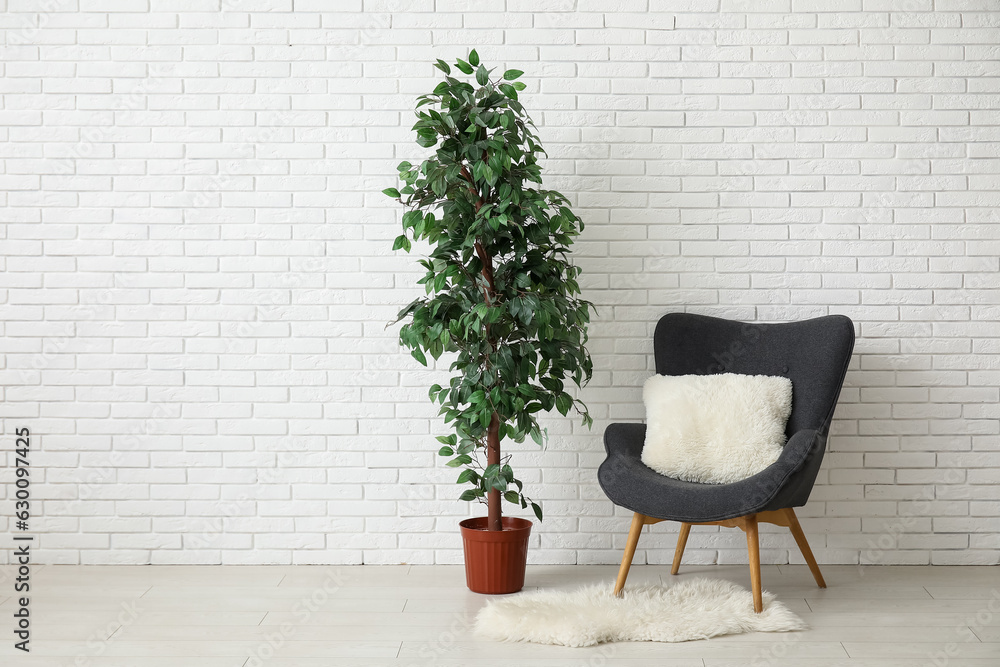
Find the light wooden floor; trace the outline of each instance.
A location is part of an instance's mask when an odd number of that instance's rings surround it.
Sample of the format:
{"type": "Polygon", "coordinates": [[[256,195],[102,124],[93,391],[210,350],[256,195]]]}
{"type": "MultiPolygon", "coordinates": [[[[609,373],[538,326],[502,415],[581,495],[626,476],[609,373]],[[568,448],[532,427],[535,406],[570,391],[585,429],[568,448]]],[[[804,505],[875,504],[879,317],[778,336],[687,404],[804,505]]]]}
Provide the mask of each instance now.
{"type": "MultiPolygon", "coordinates": [[[[584,649],[475,641],[471,636],[471,621],[486,599],[465,589],[463,569],[455,566],[396,566],[334,567],[36,566],[33,571],[32,652],[28,657],[12,648],[12,568],[0,565],[0,664],[6,666],[167,667],[348,667],[430,665],[447,667],[540,666],[713,667],[725,665],[786,667],[1000,666],[1000,567],[822,567],[830,588],[818,590],[805,566],[764,566],[763,585],[806,619],[812,629],[800,633],[742,635],[680,644],[620,643],[584,649]]],[[[584,583],[603,582],[612,587],[616,566],[529,566],[526,588],[574,588],[584,583]]],[[[698,576],[724,578],[749,586],[746,566],[683,566],[680,578],[698,576]]],[[[665,566],[634,566],[628,583],[674,581],[665,566]]]]}

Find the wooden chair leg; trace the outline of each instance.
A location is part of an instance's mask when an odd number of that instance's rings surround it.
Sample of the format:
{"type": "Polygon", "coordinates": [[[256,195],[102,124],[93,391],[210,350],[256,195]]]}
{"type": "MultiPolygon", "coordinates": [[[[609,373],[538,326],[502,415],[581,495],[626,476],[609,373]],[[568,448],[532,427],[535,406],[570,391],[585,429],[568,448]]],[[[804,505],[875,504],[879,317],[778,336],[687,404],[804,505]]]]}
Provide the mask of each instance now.
{"type": "Polygon", "coordinates": [[[620,568],[614,591],[616,597],[620,596],[626,581],[642,529],[645,524],[646,517],[639,513],[635,513],[633,517],[624,554],[620,568]]]}
{"type": "Polygon", "coordinates": [[[744,516],[744,529],[746,533],[753,596],[754,610],[758,614],[763,611],[758,532],[758,524],[756,515],[744,516]]]}
{"type": "Polygon", "coordinates": [[[799,549],[808,565],[819,588],[826,588],[826,584],[813,554],[792,507],[784,510],[790,529],[799,549]]]}
{"type": "Polygon", "coordinates": [[[677,575],[691,527],[691,523],[682,523],[679,534],[672,566],[671,571],[671,575],[677,575]]]}

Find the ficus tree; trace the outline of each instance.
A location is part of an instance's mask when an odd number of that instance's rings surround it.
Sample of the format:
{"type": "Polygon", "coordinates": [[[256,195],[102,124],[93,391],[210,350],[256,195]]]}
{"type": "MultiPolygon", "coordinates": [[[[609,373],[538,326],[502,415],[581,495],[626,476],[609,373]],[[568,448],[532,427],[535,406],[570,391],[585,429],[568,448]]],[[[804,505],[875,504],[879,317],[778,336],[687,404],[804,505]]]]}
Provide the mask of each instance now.
{"type": "Polygon", "coordinates": [[[400,310],[397,321],[408,320],[400,329],[399,340],[423,366],[445,353],[457,353],[449,369],[454,372],[448,386],[432,385],[428,394],[454,432],[437,438],[449,466],[461,469],[456,482],[469,485],[459,499],[487,502],[489,530],[501,530],[501,497],[525,509],[529,504],[540,521],[543,511],[525,493],[500,445],[503,439],[544,441],[536,415],[554,408],[565,417],[574,408],[588,427],[593,423],[585,404],[565,391],[569,379],[581,388],[592,376],[592,361],[585,347],[591,303],[580,298],[579,268],[571,263],[568,250],[584,226],[561,193],[541,188],[540,156],[544,153],[534,125],[518,99],[521,71],[511,69],[498,76],[481,64],[474,49],[466,60],[457,60],[455,67],[475,82],[452,76],[451,67],[441,59],[435,64],[446,76],[430,93],[417,98],[415,131],[417,144],[435,151],[418,165],[405,161],[397,167],[403,187],[383,190],[407,208],[402,217],[403,233],[395,239],[393,249],[411,250],[411,239],[428,242],[431,252],[418,263],[427,271],[419,281],[427,293],[400,310]]]}

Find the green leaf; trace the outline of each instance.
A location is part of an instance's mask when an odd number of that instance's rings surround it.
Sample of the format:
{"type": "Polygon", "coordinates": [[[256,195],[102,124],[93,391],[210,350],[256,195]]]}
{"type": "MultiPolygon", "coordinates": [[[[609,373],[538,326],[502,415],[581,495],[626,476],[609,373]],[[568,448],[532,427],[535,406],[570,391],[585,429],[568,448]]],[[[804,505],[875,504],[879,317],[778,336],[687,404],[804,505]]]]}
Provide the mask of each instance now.
{"type": "Polygon", "coordinates": [[[474,69],[470,64],[460,59],[457,59],[455,64],[458,69],[464,73],[468,75],[473,73],[474,69]]]}
{"type": "Polygon", "coordinates": [[[446,465],[450,467],[459,467],[463,465],[466,465],[472,462],[471,457],[463,454],[450,461],[448,461],[446,465]]]}
{"type": "Polygon", "coordinates": [[[411,350],[411,355],[420,363],[425,366],[427,366],[427,361],[425,355],[419,348],[415,348],[411,350]]]}
{"type": "Polygon", "coordinates": [[[386,195],[390,197],[397,199],[401,197],[400,192],[396,188],[390,187],[381,191],[386,195]]]}
{"type": "Polygon", "coordinates": [[[458,500],[465,501],[471,501],[476,499],[479,495],[473,490],[467,490],[463,491],[458,500]]]}
{"type": "Polygon", "coordinates": [[[404,229],[415,226],[423,217],[419,210],[411,210],[403,214],[402,223],[404,229]]]}
{"type": "Polygon", "coordinates": [[[476,78],[477,82],[481,85],[486,85],[489,80],[489,74],[484,66],[480,66],[476,71],[476,78]]]}
{"type": "Polygon", "coordinates": [[[401,248],[408,252],[409,252],[411,248],[411,244],[408,238],[404,235],[401,235],[395,238],[392,248],[393,251],[397,250],[401,248]]]}
{"type": "Polygon", "coordinates": [[[441,456],[446,456],[446,457],[454,455],[454,450],[450,447],[446,446],[441,448],[437,453],[441,456]]]}
{"type": "Polygon", "coordinates": [[[508,97],[512,99],[517,100],[517,93],[515,89],[509,84],[500,84],[499,89],[508,97]]]}
{"type": "Polygon", "coordinates": [[[478,474],[473,470],[469,469],[464,469],[459,475],[456,483],[460,484],[468,482],[476,482],[478,478],[478,474]]]}
{"type": "Polygon", "coordinates": [[[523,71],[515,69],[509,69],[504,72],[503,78],[508,81],[516,79],[523,75],[524,73],[523,71]]]}
{"type": "Polygon", "coordinates": [[[520,497],[518,493],[513,491],[508,491],[504,493],[504,499],[511,503],[518,504],[520,503],[520,497]]]}
{"type": "Polygon", "coordinates": [[[536,503],[532,502],[531,505],[533,512],[540,522],[543,520],[542,511],[541,507],[536,503]]]}
{"type": "MultiPolygon", "coordinates": [[[[541,378],[540,381],[543,387],[552,392],[561,392],[563,388],[563,383],[559,379],[547,376],[541,378]]],[[[545,315],[544,311],[539,313],[540,321],[545,321],[541,318],[545,315]]],[[[539,368],[539,373],[545,372],[544,368],[539,368]]]]}
{"type": "Polygon", "coordinates": [[[556,407],[559,413],[566,416],[572,406],[573,400],[568,394],[562,393],[556,397],[556,407]]]}
{"type": "Polygon", "coordinates": [[[469,63],[474,66],[479,66],[480,62],[479,56],[475,49],[472,49],[469,55],[469,63]]]}
{"type": "Polygon", "coordinates": [[[439,58],[434,66],[446,74],[450,74],[451,72],[450,66],[447,63],[440,59],[439,58]]]}

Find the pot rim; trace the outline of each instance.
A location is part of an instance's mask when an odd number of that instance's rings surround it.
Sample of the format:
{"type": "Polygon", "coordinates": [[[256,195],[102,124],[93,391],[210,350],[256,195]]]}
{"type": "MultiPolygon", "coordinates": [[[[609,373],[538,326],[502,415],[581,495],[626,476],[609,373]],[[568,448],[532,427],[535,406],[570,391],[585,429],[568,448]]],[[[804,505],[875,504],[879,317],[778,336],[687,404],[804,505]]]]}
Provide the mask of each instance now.
{"type": "Polygon", "coordinates": [[[489,531],[484,527],[489,517],[473,517],[458,522],[463,533],[469,532],[474,535],[484,535],[491,534],[493,535],[510,534],[530,531],[533,525],[532,521],[518,517],[502,517],[502,531],[489,531]]]}

